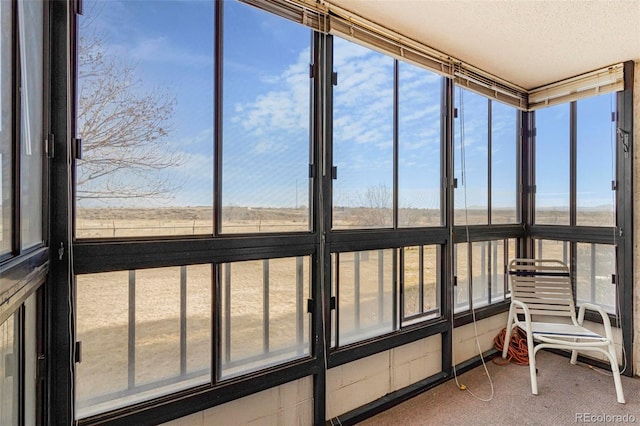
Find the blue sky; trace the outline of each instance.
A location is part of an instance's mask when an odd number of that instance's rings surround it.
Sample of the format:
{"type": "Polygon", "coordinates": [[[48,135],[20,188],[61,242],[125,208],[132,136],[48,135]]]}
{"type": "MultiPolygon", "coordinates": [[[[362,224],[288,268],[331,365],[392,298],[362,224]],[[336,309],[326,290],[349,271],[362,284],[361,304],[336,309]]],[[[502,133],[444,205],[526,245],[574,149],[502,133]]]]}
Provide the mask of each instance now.
{"type": "MultiPolygon", "coordinates": [[[[293,207],[308,204],[309,120],[309,94],[310,30],[235,1],[225,1],[223,205],[293,207]]],[[[177,98],[171,131],[166,141],[167,149],[181,152],[187,157],[186,165],[165,171],[171,179],[184,184],[172,199],[159,202],[137,202],[142,205],[213,205],[213,69],[213,1],[86,1],[83,33],[96,34],[104,40],[105,52],[136,65],[142,91],[160,87],[177,98]]],[[[334,159],[339,178],[334,183],[335,205],[361,205],[368,186],[393,187],[393,59],[336,37],[333,68],[339,73],[339,84],[334,89],[334,159]]],[[[401,207],[434,208],[439,207],[440,119],[440,76],[403,62],[399,70],[399,182],[401,207]]],[[[610,95],[605,95],[593,100],[579,102],[580,123],[578,161],[579,201],[588,207],[611,203],[611,167],[603,153],[610,153],[610,95]]],[[[487,206],[487,100],[479,95],[456,89],[456,105],[464,116],[465,180],[461,174],[461,119],[456,120],[455,161],[459,187],[466,183],[467,206],[487,206]]],[[[568,107],[562,106],[539,111],[538,147],[544,150],[544,160],[539,162],[538,181],[539,206],[563,205],[566,194],[563,185],[568,168],[568,107]]],[[[515,203],[515,109],[494,102],[492,127],[493,161],[493,206],[508,207],[515,203]]],[[[456,206],[463,206],[462,191],[456,191],[456,206]]]]}

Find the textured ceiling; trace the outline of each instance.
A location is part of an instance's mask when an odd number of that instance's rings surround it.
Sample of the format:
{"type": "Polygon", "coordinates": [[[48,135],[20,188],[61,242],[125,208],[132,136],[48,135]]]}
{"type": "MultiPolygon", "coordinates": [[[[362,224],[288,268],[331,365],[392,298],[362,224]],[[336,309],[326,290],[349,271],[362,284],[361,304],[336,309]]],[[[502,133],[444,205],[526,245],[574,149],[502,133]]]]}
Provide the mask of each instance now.
{"type": "Polygon", "coordinates": [[[640,0],[600,0],[596,1],[482,0],[330,0],[329,2],[416,40],[527,89],[533,88],[626,60],[640,60],[640,0]]]}

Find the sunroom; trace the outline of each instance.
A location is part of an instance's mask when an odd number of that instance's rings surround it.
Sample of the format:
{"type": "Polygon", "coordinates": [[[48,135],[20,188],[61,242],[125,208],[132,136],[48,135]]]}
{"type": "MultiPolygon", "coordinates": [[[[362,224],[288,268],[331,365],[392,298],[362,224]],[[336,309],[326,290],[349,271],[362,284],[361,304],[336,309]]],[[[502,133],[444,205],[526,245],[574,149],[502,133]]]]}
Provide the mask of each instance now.
{"type": "MultiPolygon", "coordinates": [[[[0,1],[2,231],[0,259],[0,424],[353,424],[453,379],[495,357],[494,339],[506,325],[511,296],[507,266],[512,258],[557,258],[569,267],[575,304],[597,304],[613,325],[619,364],[627,381],[640,372],[635,306],[636,258],[634,109],[638,104],[636,74],[640,55],[638,2],[445,2],[325,0],[12,1],[0,1]]],[[[602,329],[601,315],[587,310],[587,325],[602,329]]],[[[602,369],[607,363],[587,356],[579,361],[602,369]]]]}

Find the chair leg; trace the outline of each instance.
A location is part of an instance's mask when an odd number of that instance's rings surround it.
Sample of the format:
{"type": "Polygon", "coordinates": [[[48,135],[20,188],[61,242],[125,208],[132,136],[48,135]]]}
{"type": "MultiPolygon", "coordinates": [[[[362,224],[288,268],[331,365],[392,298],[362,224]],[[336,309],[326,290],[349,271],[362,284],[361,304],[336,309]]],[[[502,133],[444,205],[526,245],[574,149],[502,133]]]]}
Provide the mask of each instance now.
{"type": "Polygon", "coordinates": [[[536,352],[534,348],[534,343],[532,333],[529,327],[527,331],[527,341],[529,360],[530,373],[532,394],[538,395],[537,379],[536,374],[536,367],[535,358],[536,352]]]}
{"type": "MultiPolygon", "coordinates": [[[[574,365],[577,363],[578,351],[574,349],[571,353],[570,363],[574,365]]],[[[577,339],[573,339],[574,343],[577,342],[577,339]]]]}
{"type": "Polygon", "coordinates": [[[621,382],[621,378],[616,355],[615,348],[613,344],[608,344],[608,355],[610,361],[615,388],[616,390],[617,402],[623,404],[626,402],[625,400],[621,382]]]}
{"type": "Polygon", "coordinates": [[[513,316],[514,310],[512,304],[509,311],[507,324],[505,334],[505,338],[503,346],[502,357],[504,359],[506,359],[511,339],[511,335],[513,323],[513,316]]]}

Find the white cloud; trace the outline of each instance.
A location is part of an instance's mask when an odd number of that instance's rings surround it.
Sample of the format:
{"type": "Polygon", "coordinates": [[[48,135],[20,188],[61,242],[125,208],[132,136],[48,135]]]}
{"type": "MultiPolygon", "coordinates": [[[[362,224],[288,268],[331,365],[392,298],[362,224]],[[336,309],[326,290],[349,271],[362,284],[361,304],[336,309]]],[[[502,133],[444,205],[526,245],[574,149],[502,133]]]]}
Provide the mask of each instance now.
{"type": "Polygon", "coordinates": [[[193,136],[181,138],[177,143],[182,146],[191,146],[207,144],[213,147],[214,129],[210,127],[200,131],[200,132],[193,136]]]}
{"type": "Polygon", "coordinates": [[[295,62],[286,68],[281,75],[261,79],[261,83],[277,88],[257,95],[253,101],[235,104],[234,109],[237,114],[232,121],[240,123],[244,130],[256,137],[262,137],[261,141],[254,146],[254,152],[263,153],[267,151],[266,146],[274,147],[273,142],[266,142],[265,137],[276,135],[280,132],[296,132],[307,131],[309,124],[309,105],[310,83],[308,75],[308,68],[310,52],[308,48],[300,53],[295,62]]]}

